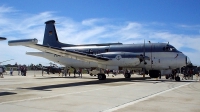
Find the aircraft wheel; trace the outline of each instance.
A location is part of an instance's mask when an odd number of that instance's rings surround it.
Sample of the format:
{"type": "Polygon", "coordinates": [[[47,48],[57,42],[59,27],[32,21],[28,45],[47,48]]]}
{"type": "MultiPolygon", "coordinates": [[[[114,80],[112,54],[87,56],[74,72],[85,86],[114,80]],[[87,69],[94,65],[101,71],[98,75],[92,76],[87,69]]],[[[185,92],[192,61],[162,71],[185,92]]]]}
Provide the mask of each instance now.
{"type": "Polygon", "coordinates": [[[169,75],[164,76],[167,78],[165,79],[169,79],[169,75]]]}
{"type": "Polygon", "coordinates": [[[106,79],[106,75],[104,74],[96,74],[98,75],[98,79],[101,80],[105,80],[106,79]]]}
{"type": "Polygon", "coordinates": [[[130,78],[131,77],[130,73],[125,73],[124,76],[126,78],[130,78]]]}
{"type": "Polygon", "coordinates": [[[175,78],[176,81],[180,81],[180,77],[178,76],[176,77],[175,78]]]}
{"type": "Polygon", "coordinates": [[[93,76],[92,72],[91,74],[90,72],[90,76],[93,76]]]}

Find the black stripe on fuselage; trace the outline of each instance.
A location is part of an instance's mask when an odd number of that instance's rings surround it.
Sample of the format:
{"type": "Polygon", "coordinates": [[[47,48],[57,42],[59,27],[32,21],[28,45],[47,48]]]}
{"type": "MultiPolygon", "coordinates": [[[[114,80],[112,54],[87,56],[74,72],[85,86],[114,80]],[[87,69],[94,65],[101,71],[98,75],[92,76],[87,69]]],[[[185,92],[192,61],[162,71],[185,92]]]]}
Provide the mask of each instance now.
{"type": "Polygon", "coordinates": [[[100,47],[93,47],[95,46],[88,47],[88,45],[85,49],[85,47],[71,47],[73,48],[68,47],[65,49],[70,50],[75,50],[81,52],[83,52],[89,54],[98,54],[108,52],[125,52],[140,53],[145,51],[146,52],[181,52],[177,50],[172,45],[164,43],[146,43],[144,49],[144,44],[129,44],[117,45],[103,46],[99,48],[100,47]],[[167,50],[168,48],[172,50],[167,50]]]}

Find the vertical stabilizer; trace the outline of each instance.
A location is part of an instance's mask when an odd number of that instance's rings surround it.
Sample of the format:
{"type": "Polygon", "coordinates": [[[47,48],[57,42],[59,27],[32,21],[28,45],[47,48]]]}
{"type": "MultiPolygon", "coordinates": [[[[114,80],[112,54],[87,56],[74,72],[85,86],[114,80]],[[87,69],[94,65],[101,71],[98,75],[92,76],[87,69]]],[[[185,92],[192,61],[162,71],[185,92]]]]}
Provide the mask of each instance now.
{"type": "Polygon", "coordinates": [[[50,20],[45,22],[46,25],[44,34],[43,45],[45,45],[55,47],[61,48],[62,47],[68,47],[72,45],[68,44],[60,43],[58,39],[57,33],[55,27],[55,21],[54,20],[50,20]]]}

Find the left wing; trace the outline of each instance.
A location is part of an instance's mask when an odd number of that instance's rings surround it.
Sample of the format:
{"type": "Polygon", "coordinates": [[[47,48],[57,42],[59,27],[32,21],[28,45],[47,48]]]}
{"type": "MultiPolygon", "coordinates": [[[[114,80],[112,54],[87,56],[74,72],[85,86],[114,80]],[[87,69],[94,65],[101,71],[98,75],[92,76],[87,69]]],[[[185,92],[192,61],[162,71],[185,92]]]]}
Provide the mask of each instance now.
{"type": "Polygon", "coordinates": [[[111,59],[109,58],[103,57],[95,55],[93,55],[77,51],[73,50],[67,50],[59,48],[48,46],[37,44],[38,40],[36,39],[27,39],[23,40],[16,40],[8,41],[8,45],[11,46],[19,46],[19,45],[28,47],[37,49],[44,52],[48,52],[50,53],[59,55],[69,57],[67,58],[71,58],[79,60],[91,61],[96,62],[103,62],[108,61],[111,59]]]}

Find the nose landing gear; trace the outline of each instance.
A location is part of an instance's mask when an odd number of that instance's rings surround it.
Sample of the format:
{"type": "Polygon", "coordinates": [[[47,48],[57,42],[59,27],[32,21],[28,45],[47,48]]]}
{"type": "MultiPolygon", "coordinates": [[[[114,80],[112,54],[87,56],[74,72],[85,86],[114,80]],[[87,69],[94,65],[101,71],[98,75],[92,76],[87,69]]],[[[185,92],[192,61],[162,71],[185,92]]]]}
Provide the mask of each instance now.
{"type": "Polygon", "coordinates": [[[178,76],[176,76],[175,79],[176,81],[180,81],[180,77],[178,76]]]}

